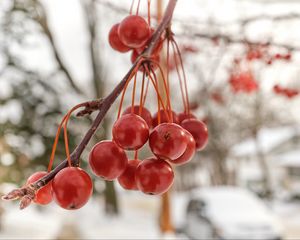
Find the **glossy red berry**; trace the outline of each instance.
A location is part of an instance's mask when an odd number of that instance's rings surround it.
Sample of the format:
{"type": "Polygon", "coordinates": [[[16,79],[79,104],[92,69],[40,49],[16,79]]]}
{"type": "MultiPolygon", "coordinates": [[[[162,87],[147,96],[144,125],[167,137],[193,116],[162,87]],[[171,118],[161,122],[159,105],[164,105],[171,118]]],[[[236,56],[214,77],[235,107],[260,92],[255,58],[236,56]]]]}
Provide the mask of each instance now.
{"type": "Polygon", "coordinates": [[[93,186],[92,181],[89,175],[85,171],[80,168],[76,167],[66,167],[58,173],[54,178],[52,184],[53,193],[53,197],[56,203],[63,208],[70,210],[78,209],[85,205],[88,201],[93,191],[93,186]]]}
{"type": "Polygon", "coordinates": [[[174,160],[170,161],[171,163],[181,165],[186,163],[190,161],[193,157],[195,153],[196,149],[196,144],[194,139],[192,135],[186,130],[185,129],[185,133],[188,140],[187,146],[185,152],[178,158],[174,160]]]}
{"type": "MultiPolygon", "coordinates": [[[[158,111],[160,112],[160,123],[165,123],[169,122],[168,119],[169,112],[168,110],[166,114],[166,111],[162,110],[158,111]]],[[[153,117],[152,124],[153,122],[153,127],[156,127],[158,124],[158,113],[155,113],[153,117]]],[[[173,111],[172,110],[173,119],[173,123],[174,123],[178,124],[178,118],[177,114],[173,111]]]]}
{"type": "Polygon", "coordinates": [[[116,25],[113,25],[109,33],[109,35],[108,37],[110,46],[115,50],[123,53],[129,51],[130,49],[130,48],[122,43],[119,37],[118,32],[119,24],[114,24],[116,25]]]}
{"type": "Polygon", "coordinates": [[[187,113],[183,112],[181,113],[180,113],[177,115],[178,119],[177,117],[178,121],[178,124],[181,124],[181,122],[187,119],[196,119],[196,116],[194,114],[190,113],[187,113]]]}
{"type": "Polygon", "coordinates": [[[124,149],[129,150],[136,150],[142,147],[147,141],[149,137],[149,128],[145,120],[139,116],[135,114],[127,114],[123,115],[114,123],[112,131],[113,138],[116,143],[121,147],[124,149]]]}
{"type": "Polygon", "coordinates": [[[138,189],[144,193],[154,195],[161,194],[167,191],[171,186],[173,182],[174,178],[174,173],[172,167],[166,161],[154,158],[149,158],[151,159],[146,159],[142,161],[138,166],[136,170],[135,178],[138,189]]]}
{"type": "Polygon", "coordinates": [[[128,159],[124,150],[118,146],[115,142],[106,140],[107,141],[102,141],[96,144],[91,151],[89,157],[89,163],[93,172],[98,176],[103,178],[106,180],[111,180],[115,179],[121,175],[125,170],[127,166],[128,159]]]}
{"type": "MultiPolygon", "coordinates": [[[[145,120],[149,128],[149,130],[152,126],[152,117],[150,112],[147,108],[143,107],[141,109],[141,114],[140,111],[140,107],[139,105],[135,105],[133,108],[133,113],[140,116],[141,117],[145,120]]],[[[131,113],[132,107],[127,107],[129,108],[126,108],[122,115],[128,114],[131,113]]]]}
{"type": "Polygon", "coordinates": [[[150,35],[150,29],[148,24],[145,20],[145,19],[139,16],[135,15],[131,15],[127,17],[119,24],[118,34],[122,43],[131,48],[137,48],[141,47],[145,44],[148,39],[150,35]]]}
{"type": "Polygon", "coordinates": [[[137,167],[141,161],[136,159],[134,160],[129,160],[128,163],[126,170],[123,173],[118,179],[119,184],[125,189],[130,190],[138,190],[135,179],[135,175],[137,167]]]}
{"type": "Polygon", "coordinates": [[[149,145],[153,153],[159,158],[164,159],[172,160],[176,159],[182,155],[186,149],[188,140],[186,136],[185,131],[182,127],[176,124],[172,123],[162,123],[153,129],[152,133],[150,134],[149,141],[149,145]]]}
{"type": "MultiPolygon", "coordinates": [[[[35,197],[34,202],[38,204],[44,205],[49,204],[52,200],[52,181],[51,181],[42,188],[37,191],[35,197]]],[[[35,182],[47,174],[48,173],[44,171],[40,171],[31,175],[28,179],[26,183],[26,184],[30,184],[35,182]]]]}
{"type": "Polygon", "coordinates": [[[195,140],[196,144],[196,149],[198,150],[202,150],[206,145],[208,141],[208,132],[206,124],[199,120],[195,119],[186,119],[188,120],[184,120],[181,124],[182,127],[191,133],[195,140]]]}

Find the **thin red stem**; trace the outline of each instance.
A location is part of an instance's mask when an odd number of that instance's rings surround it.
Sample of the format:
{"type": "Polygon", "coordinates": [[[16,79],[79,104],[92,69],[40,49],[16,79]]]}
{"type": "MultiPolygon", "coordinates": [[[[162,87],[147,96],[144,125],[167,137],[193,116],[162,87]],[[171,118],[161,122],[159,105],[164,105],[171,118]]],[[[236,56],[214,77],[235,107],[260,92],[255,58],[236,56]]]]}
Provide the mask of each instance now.
{"type": "Polygon", "coordinates": [[[143,98],[144,92],[145,78],[145,71],[143,72],[142,83],[140,97],[139,111],[139,115],[141,115],[143,106],[143,98]]]}
{"type": "Polygon", "coordinates": [[[176,52],[175,47],[172,42],[172,46],[174,54],[175,66],[179,82],[180,88],[182,99],[183,104],[184,108],[184,112],[187,113],[187,108],[186,99],[183,87],[183,82],[180,72],[178,68],[178,63],[179,65],[176,52]]]}
{"type": "Polygon", "coordinates": [[[136,15],[139,15],[140,1],[141,0],[138,0],[137,10],[136,11],[136,15]]]}
{"type": "Polygon", "coordinates": [[[132,15],[133,8],[135,0],[132,0],[132,1],[129,14],[132,15]]]}
{"type": "Polygon", "coordinates": [[[132,93],[132,100],[131,109],[131,113],[134,113],[134,109],[135,97],[136,87],[137,73],[136,74],[134,77],[134,81],[132,93]]]}
{"type": "Polygon", "coordinates": [[[178,45],[174,39],[172,41],[175,46],[176,47],[179,58],[182,71],[184,80],[184,86],[186,94],[186,98],[187,110],[188,115],[190,112],[189,99],[187,87],[187,81],[184,67],[182,58],[179,47],[178,46],[178,45]]]}
{"type": "Polygon", "coordinates": [[[149,85],[150,81],[148,76],[147,75],[147,80],[145,93],[143,97],[143,105],[145,105],[146,98],[148,93],[149,85]]]}
{"type": "MultiPolygon", "coordinates": [[[[158,85],[156,81],[155,83],[155,80],[152,78],[150,73],[147,67],[145,68],[147,73],[150,80],[151,81],[156,93],[158,98],[158,102],[161,104],[163,109],[166,114],[168,120],[170,123],[170,120],[169,115],[162,99],[158,89],[158,85]]],[[[158,115],[159,115],[160,109],[159,107],[158,111],[158,115]]]]}
{"type": "Polygon", "coordinates": [[[169,38],[167,41],[167,58],[166,56],[167,62],[167,83],[169,93],[170,91],[169,76],[169,69],[170,65],[169,60],[170,62],[170,56],[169,51],[170,53],[169,46],[169,38]]]}
{"type": "Polygon", "coordinates": [[[119,118],[121,114],[122,107],[124,99],[125,93],[130,81],[131,81],[133,76],[137,74],[137,70],[140,66],[140,64],[142,60],[141,58],[136,64],[135,68],[133,70],[128,77],[126,81],[123,89],[121,98],[119,106],[117,118],[119,119],[119,118]]]}
{"type": "MultiPolygon", "coordinates": [[[[165,89],[167,100],[167,107],[169,108],[169,112],[171,121],[172,123],[173,121],[172,106],[171,105],[170,96],[167,85],[166,80],[164,76],[163,70],[158,62],[154,61],[151,61],[151,63],[154,63],[159,69],[162,77],[163,83],[165,89]]],[[[154,71],[153,73],[154,77],[156,77],[154,71]]]]}
{"type": "Polygon", "coordinates": [[[151,0],[148,0],[147,4],[148,2],[148,24],[151,28],[151,9],[150,11],[151,4],[151,0]]]}
{"type": "Polygon", "coordinates": [[[58,128],[54,142],[52,149],[51,155],[48,166],[48,172],[50,172],[52,168],[54,160],[56,150],[60,134],[62,126],[64,125],[64,136],[66,149],[66,153],[68,160],[68,164],[71,165],[69,150],[68,145],[68,141],[66,129],[69,118],[72,113],[73,112],[79,108],[84,107],[85,105],[85,103],[81,103],[83,104],[79,104],[70,109],[66,115],[63,118],[58,128]],[[67,140],[67,144],[66,142],[67,140]]]}
{"type": "Polygon", "coordinates": [[[60,134],[61,130],[61,128],[66,118],[66,115],[65,115],[60,124],[57,130],[55,138],[53,145],[51,154],[48,166],[48,170],[46,171],[50,172],[52,168],[54,160],[56,150],[60,134]]]}

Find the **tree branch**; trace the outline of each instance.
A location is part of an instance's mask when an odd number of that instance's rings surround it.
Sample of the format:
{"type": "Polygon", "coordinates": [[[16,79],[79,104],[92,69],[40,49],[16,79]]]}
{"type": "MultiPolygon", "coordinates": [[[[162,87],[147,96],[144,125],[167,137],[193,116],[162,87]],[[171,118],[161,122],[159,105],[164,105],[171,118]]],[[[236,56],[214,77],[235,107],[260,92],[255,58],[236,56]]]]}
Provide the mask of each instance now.
{"type": "Polygon", "coordinates": [[[66,66],[60,57],[58,49],[53,37],[52,32],[51,32],[48,24],[47,15],[43,5],[39,2],[37,0],[37,5],[39,9],[39,13],[40,13],[36,19],[37,22],[39,23],[43,30],[49,40],[50,44],[52,48],[55,59],[57,62],[61,71],[65,73],[67,79],[72,87],[77,93],[82,94],[84,95],[83,91],[75,84],[75,82],[72,77],[71,74],[66,66]]]}
{"type": "MultiPolygon", "coordinates": [[[[262,45],[262,43],[261,41],[252,41],[247,39],[239,38],[235,38],[231,36],[224,34],[217,34],[197,33],[190,33],[192,37],[197,38],[208,39],[213,40],[217,39],[218,40],[222,40],[226,43],[229,44],[227,43],[235,44],[233,43],[242,44],[246,44],[252,46],[257,46],[262,45]]],[[[287,44],[283,44],[269,41],[264,43],[263,44],[263,45],[267,45],[277,47],[284,48],[290,51],[300,51],[300,46],[295,46],[287,44]]]]}
{"type": "MultiPolygon", "coordinates": [[[[136,61],[125,76],[120,82],[112,91],[110,94],[101,101],[99,112],[93,122],[91,126],[79,144],[76,148],[71,154],[71,161],[74,166],[79,166],[79,158],[102,121],[106,114],[125,86],[127,81],[130,79],[139,66],[141,59],[149,59],[153,50],[158,42],[162,33],[170,24],[177,0],[169,0],[169,2],[162,20],[158,27],[152,36],[149,46],[137,59],[136,61]]],[[[36,191],[44,186],[52,180],[56,174],[64,168],[69,165],[66,159],[54,169],[46,175],[39,180],[29,185],[27,185],[19,189],[16,189],[7,194],[2,197],[5,200],[10,200],[17,199],[21,198],[20,207],[22,209],[28,206],[34,198],[32,196],[32,191],[36,192],[36,191]]]]}

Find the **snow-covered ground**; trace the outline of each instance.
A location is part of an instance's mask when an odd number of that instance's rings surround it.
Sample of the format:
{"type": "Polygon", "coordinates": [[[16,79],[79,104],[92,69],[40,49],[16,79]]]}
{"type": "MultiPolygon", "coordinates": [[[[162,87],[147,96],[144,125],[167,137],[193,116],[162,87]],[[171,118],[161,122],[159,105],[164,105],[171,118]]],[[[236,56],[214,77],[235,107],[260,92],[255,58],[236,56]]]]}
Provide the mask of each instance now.
{"type": "MultiPolygon", "coordinates": [[[[160,197],[146,196],[140,193],[134,192],[122,192],[120,195],[120,206],[121,212],[118,217],[112,217],[104,215],[104,204],[102,198],[94,198],[86,205],[82,209],[74,211],[68,211],[60,208],[53,203],[48,206],[36,208],[35,204],[20,212],[16,203],[4,203],[5,212],[2,219],[2,231],[0,231],[0,239],[10,239],[14,238],[31,239],[51,239],[56,238],[62,234],[66,234],[66,226],[72,233],[72,237],[77,234],[80,239],[113,239],[155,239],[162,238],[159,231],[158,224],[158,217],[160,206],[160,197]],[[64,233],[61,232],[64,227],[64,233]]],[[[170,235],[166,238],[174,238],[175,236],[170,235]]],[[[183,212],[179,209],[178,213],[183,212]]]]}
{"type": "MultiPolygon", "coordinates": [[[[103,198],[94,198],[85,206],[81,209],[76,211],[69,211],[63,210],[54,204],[54,203],[46,207],[38,208],[33,205],[27,209],[20,211],[16,203],[4,203],[5,213],[2,219],[2,229],[0,232],[0,239],[56,239],[59,235],[61,239],[71,238],[86,239],[160,239],[163,237],[174,239],[184,239],[185,235],[176,236],[174,235],[162,236],[159,231],[158,224],[158,215],[160,207],[160,197],[146,196],[136,192],[120,192],[120,200],[121,214],[117,217],[113,217],[105,216],[103,210],[103,198]]],[[[300,239],[300,203],[292,203],[274,202],[271,207],[281,220],[284,230],[284,235],[285,239],[300,239]]],[[[185,194],[173,194],[172,201],[172,219],[175,225],[182,226],[185,220],[185,205],[189,196],[185,194]]]]}

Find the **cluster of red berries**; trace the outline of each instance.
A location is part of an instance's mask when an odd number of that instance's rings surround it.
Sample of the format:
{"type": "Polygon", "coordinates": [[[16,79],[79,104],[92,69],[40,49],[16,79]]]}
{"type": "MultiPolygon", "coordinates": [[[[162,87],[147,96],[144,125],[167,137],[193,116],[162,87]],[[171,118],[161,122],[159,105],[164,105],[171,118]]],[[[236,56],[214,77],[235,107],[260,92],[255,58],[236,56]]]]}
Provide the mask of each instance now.
{"type": "MultiPolygon", "coordinates": [[[[153,118],[148,110],[144,107],[134,106],[133,112],[131,107],[125,110],[122,115],[115,123],[112,131],[113,141],[105,140],[100,142],[95,145],[90,153],[89,160],[90,167],[95,175],[110,181],[116,179],[124,189],[131,190],[139,190],[147,194],[161,194],[167,191],[172,185],[174,178],[174,172],[171,164],[180,165],[187,163],[193,158],[196,150],[202,150],[207,143],[208,137],[207,126],[201,121],[197,120],[193,114],[181,113],[177,114],[172,111],[173,119],[173,123],[167,122],[168,114],[163,111],[155,114],[153,118]],[[154,156],[143,160],[136,159],[129,160],[125,151],[137,150],[144,146],[147,141],[154,156]],[[160,123],[158,125],[158,115],[161,115],[160,123]]],[[[45,186],[37,191],[35,197],[34,202],[44,205],[50,203],[53,199],[60,207],[70,210],[77,209],[86,204],[92,194],[93,186],[90,176],[82,169],[78,167],[67,167],[62,170],[45,186]]],[[[36,172],[28,178],[27,184],[33,183],[47,174],[47,172],[36,172]]]]}
{"type": "Polygon", "coordinates": [[[292,55],[290,52],[284,53],[270,53],[268,46],[262,46],[257,46],[249,47],[249,48],[246,54],[246,59],[249,61],[257,60],[261,60],[265,62],[265,63],[269,65],[273,64],[274,61],[281,60],[286,61],[290,61],[292,57],[292,55]]]}
{"type": "Polygon", "coordinates": [[[134,106],[125,110],[120,118],[115,122],[112,131],[113,141],[102,141],[95,145],[90,154],[89,163],[94,173],[98,176],[106,180],[112,180],[117,179],[120,184],[124,189],[131,190],[139,190],[147,194],[161,194],[167,191],[173,183],[174,173],[171,164],[181,165],[191,160],[197,150],[203,149],[207,142],[208,136],[206,125],[202,122],[196,119],[194,115],[183,113],[177,115],[172,111],[173,123],[167,122],[168,113],[161,111],[152,117],[150,112],[144,107],[134,106]],[[125,151],[137,151],[148,142],[154,156],[143,160],[136,159],[128,160],[127,156],[125,151]],[[158,114],[161,114],[161,123],[158,124],[158,114]]]}
{"type": "Polygon", "coordinates": [[[276,94],[284,96],[290,99],[296,97],[298,94],[299,96],[299,90],[290,88],[283,87],[277,84],[273,88],[273,90],[276,94]]]}
{"type": "Polygon", "coordinates": [[[250,70],[246,71],[243,71],[231,74],[230,79],[229,77],[229,82],[234,93],[241,92],[247,93],[251,93],[258,90],[258,84],[254,78],[254,77],[250,70]]]}
{"type": "MultiPolygon", "coordinates": [[[[117,179],[122,187],[129,190],[139,190],[147,194],[162,194],[170,188],[174,179],[174,173],[172,165],[181,165],[190,161],[197,150],[202,150],[208,142],[208,134],[206,124],[196,118],[190,111],[187,83],[179,47],[170,33],[168,38],[161,37],[149,60],[145,58],[138,62],[126,81],[120,103],[117,120],[114,124],[112,130],[113,140],[105,140],[96,144],[91,151],[89,157],[89,164],[94,174],[102,179],[110,181],[117,179]],[[177,71],[184,111],[178,115],[172,111],[170,96],[169,70],[165,78],[165,73],[159,64],[159,53],[162,48],[164,40],[168,40],[168,53],[172,45],[175,65],[177,71]],[[150,81],[157,95],[157,112],[154,116],[144,107],[150,81]],[[122,105],[127,87],[133,79],[132,104],[121,114],[122,105]],[[136,83],[139,69],[143,70],[140,98],[140,104],[135,106],[136,83]],[[152,157],[142,160],[138,158],[138,152],[147,142],[153,154],[152,157]],[[160,71],[167,100],[165,104],[158,88],[158,79],[155,72],[156,67],[160,71]],[[135,151],[134,158],[129,160],[126,151],[135,151]]],[[[67,130],[67,124],[72,112],[83,106],[79,104],[72,108],[64,117],[57,131],[47,172],[37,172],[30,177],[27,182],[29,186],[47,174],[51,171],[61,128],[64,128],[65,147],[69,166],[59,171],[51,181],[36,192],[34,202],[41,204],[47,204],[54,200],[60,207],[71,210],[81,208],[89,199],[93,190],[93,185],[90,176],[81,168],[72,166],[68,145],[67,130]]],[[[147,48],[154,30],[150,26],[150,13],[148,0],[148,22],[138,15],[138,9],[136,15],[131,14],[122,21],[111,28],[109,35],[109,43],[116,51],[125,52],[132,50],[132,62],[147,48]]],[[[167,62],[170,62],[169,55],[167,53],[167,62]]],[[[167,64],[168,71],[171,65],[167,64]]]]}

